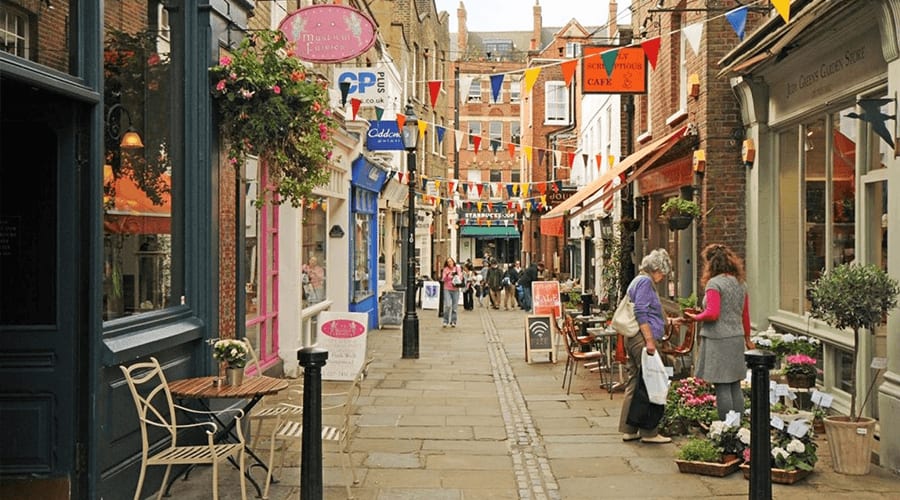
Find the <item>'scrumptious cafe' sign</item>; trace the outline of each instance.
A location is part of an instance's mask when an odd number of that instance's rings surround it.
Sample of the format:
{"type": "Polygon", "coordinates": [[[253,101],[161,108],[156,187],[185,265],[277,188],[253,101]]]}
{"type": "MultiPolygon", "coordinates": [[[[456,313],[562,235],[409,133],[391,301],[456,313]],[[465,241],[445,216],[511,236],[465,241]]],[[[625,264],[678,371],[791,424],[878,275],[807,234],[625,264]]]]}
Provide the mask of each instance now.
{"type": "Polygon", "coordinates": [[[375,41],[375,26],[373,22],[356,9],[342,5],[322,5],[304,7],[287,16],[278,27],[295,46],[296,57],[304,61],[326,63],[340,62],[354,58],[363,53],[373,46],[375,41]]]}

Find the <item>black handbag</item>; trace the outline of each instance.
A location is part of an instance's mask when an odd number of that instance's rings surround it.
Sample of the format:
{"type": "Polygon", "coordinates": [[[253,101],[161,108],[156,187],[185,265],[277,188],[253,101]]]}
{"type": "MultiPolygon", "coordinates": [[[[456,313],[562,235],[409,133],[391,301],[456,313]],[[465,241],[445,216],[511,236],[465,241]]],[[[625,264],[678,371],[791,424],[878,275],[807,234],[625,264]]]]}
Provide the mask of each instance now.
{"type": "Polygon", "coordinates": [[[634,427],[645,430],[651,430],[656,429],[663,416],[665,405],[650,403],[645,383],[644,384],[642,373],[638,373],[638,385],[631,401],[628,412],[627,424],[634,427]]]}

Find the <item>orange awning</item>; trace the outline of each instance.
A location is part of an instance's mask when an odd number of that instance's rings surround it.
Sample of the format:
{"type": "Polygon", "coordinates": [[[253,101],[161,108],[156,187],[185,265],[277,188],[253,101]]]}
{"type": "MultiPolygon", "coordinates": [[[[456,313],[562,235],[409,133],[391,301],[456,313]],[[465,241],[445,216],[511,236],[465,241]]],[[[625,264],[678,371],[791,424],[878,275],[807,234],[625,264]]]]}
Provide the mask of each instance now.
{"type": "MultiPolygon", "coordinates": [[[[171,196],[168,190],[160,195],[163,204],[156,205],[148,198],[146,194],[131,178],[122,177],[115,180],[113,185],[115,192],[111,207],[106,210],[104,216],[104,228],[106,232],[117,233],[142,234],[171,234],[171,196]]],[[[167,175],[163,175],[163,181],[167,187],[171,187],[171,178],[167,175]]]]}
{"type": "Polygon", "coordinates": [[[580,213],[607,198],[633,181],[642,173],[679,142],[688,127],[683,126],[670,134],[652,142],[607,170],[599,177],[541,217],[541,233],[550,236],[564,236],[565,217],[580,213]],[[641,164],[623,182],[616,186],[612,186],[612,181],[632,167],[641,164]],[[589,201],[586,200],[599,193],[600,194],[589,201]]]}

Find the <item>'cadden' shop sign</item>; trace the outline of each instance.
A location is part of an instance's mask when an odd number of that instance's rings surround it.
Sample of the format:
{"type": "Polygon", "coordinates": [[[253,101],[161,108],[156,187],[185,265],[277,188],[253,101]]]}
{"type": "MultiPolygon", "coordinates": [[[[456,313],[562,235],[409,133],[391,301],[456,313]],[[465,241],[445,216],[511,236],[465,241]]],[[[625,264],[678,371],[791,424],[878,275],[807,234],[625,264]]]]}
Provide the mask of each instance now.
{"type": "Polygon", "coordinates": [[[311,62],[330,63],[349,60],[367,51],[375,42],[375,24],[356,9],[342,5],[312,5],[298,10],[287,16],[281,23],[279,28],[289,40],[295,44],[295,54],[298,59],[311,62]]]}

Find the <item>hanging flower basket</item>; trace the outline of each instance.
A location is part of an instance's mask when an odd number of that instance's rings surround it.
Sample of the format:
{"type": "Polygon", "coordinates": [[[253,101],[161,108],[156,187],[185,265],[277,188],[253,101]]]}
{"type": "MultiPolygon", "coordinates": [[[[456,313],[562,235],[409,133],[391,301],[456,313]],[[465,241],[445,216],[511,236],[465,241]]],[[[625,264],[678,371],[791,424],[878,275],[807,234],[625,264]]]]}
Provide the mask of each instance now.
{"type": "Polygon", "coordinates": [[[228,144],[228,160],[239,171],[247,156],[257,155],[268,170],[271,188],[278,196],[261,196],[256,202],[260,207],[268,197],[276,204],[288,201],[295,207],[316,187],[327,183],[333,148],[332,139],[337,123],[330,111],[326,80],[311,73],[293,54],[293,48],[280,31],[262,30],[250,34],[230,55],[221,57],[219,64],[210,68],[212,96],[217,109],[221,134],[228,144]]]}
{"type": "Polygon", "coordinates": [[[668,225],[671,230],[683,230],[690,226],[691,222],[693,221],[693,217],[684,215],[675,215],[668,218],[668,225]]]}

